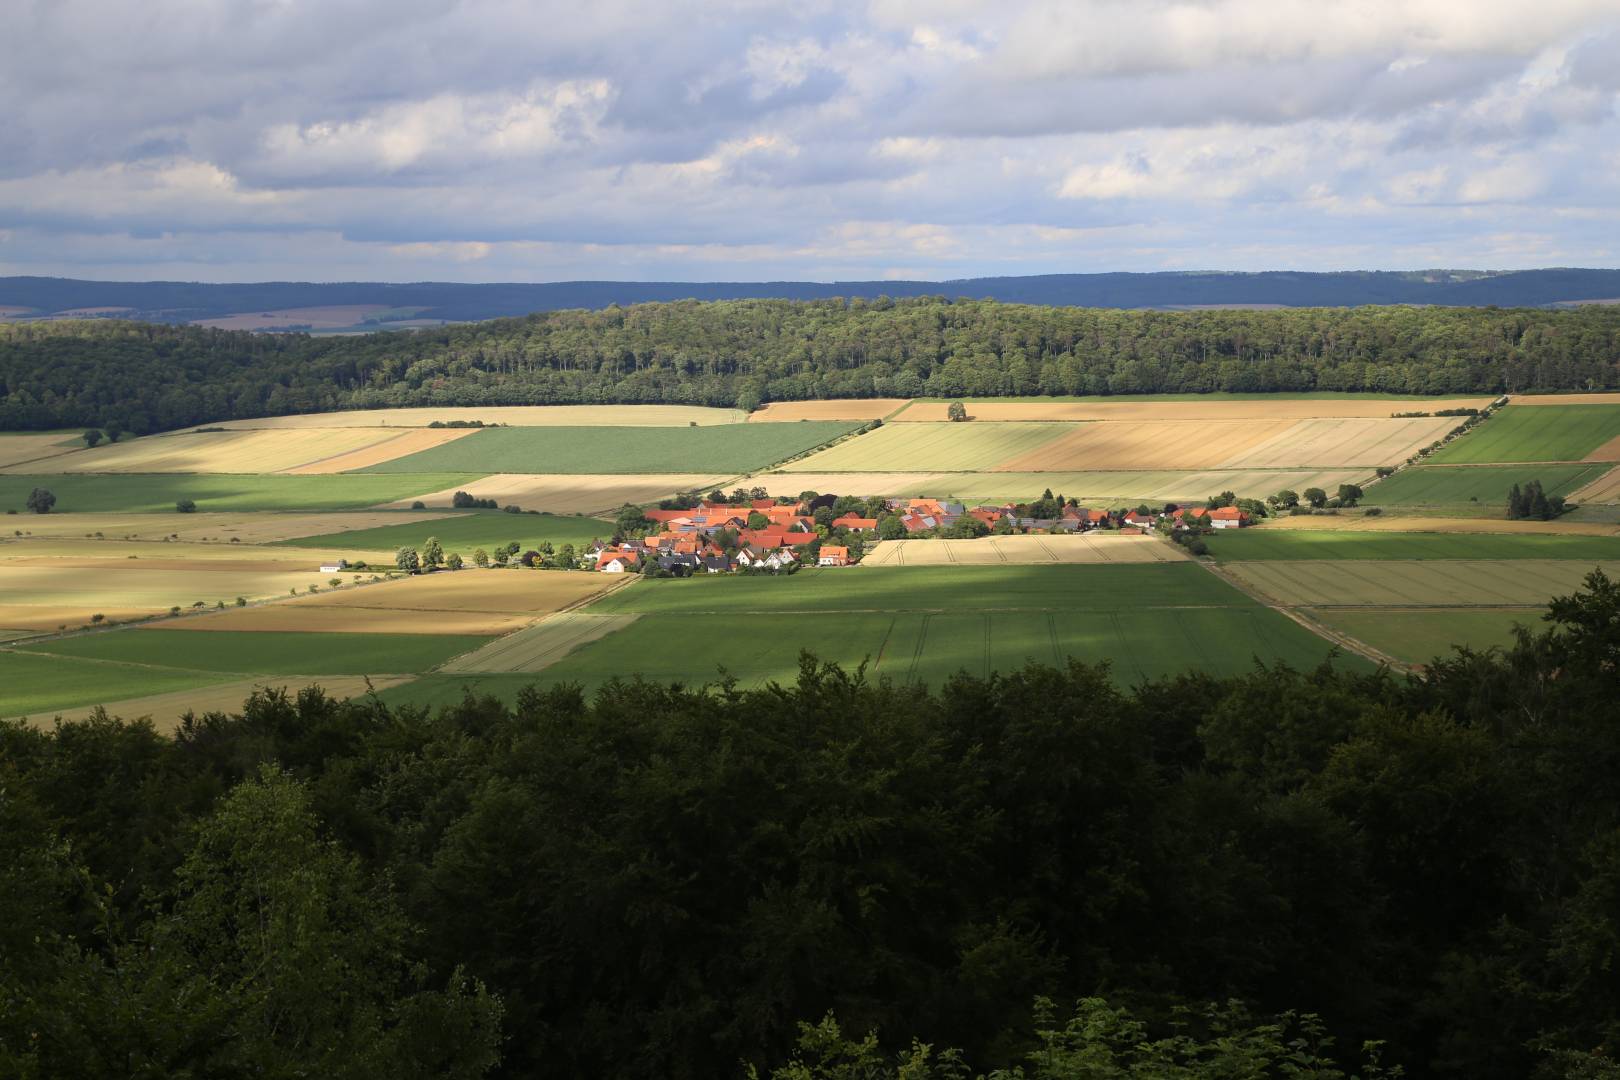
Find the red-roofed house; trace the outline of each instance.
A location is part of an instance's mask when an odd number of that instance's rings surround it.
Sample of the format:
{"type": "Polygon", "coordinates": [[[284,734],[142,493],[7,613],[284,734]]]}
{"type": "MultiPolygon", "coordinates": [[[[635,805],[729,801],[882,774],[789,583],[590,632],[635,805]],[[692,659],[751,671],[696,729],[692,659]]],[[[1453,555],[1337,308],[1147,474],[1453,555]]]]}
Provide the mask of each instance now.
{"type": "Polygon", "coordinates": [[[848,513],[833,520],[833,526],[856,532],[863,532],[876,531],[878,522],[876,518],[870,518],[862,517],[853,513],[848,513]]]}
{"type": "Polygon", "coordinates": [[[605,573],[622,573],[636,569],[640,561],[639,556],[632,552],[623,552],[610,549],[599,553],[596,564],[595,569],[605,573]]]}
{"type": "Polygon", "coordinates": [[[850,565],[848,548],[843,546],[822,545],[819,552],[818,566],[825,567],[838,567],[850,565]]]}
{"type": "Polygon", "coordinates": [[[1223,507],[1210,511],[1211,524],[1215,529],[1240,528],[1250,523],[1250,518],[1247,513],[1235,507],[1223,507]]]}

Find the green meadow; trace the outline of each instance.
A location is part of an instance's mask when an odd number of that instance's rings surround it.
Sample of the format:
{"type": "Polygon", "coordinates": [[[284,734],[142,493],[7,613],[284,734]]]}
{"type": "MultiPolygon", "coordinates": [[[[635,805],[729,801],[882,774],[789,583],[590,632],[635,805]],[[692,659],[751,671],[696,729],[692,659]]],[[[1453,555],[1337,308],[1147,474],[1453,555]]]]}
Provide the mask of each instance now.
{"type": "MultiPolygon", "coordinates": [[[[76,658],[168,667],[183,663],[188,670],[257,675],[312,675],[402,674],[420,672],[486,643],[487,636],[353,633],[203,631],[128,629],[66,638],[26,647],[29,652],[76,658]]],[[[121,695],[103,693],[98,696],[111,699],[121,695]]]]}
{"type": "Polygon", "coordinates": [[[159,668],[4,650],[0,650],[0,717],[47,715],[52,710],[62,710],[104,702],[189,689],[229,680],[229,676],[176,668],[159,668]]]}
{"type": "Polygon", "coordinates": [[[1507,646],[1512,642],[1514,624],[1540,629],[1542,610],[1475,609],[1413,610],[1377,609],[1322,609],[1312,612],[1320,621],[1406,663],[1427,664],[1435,658],[1453,655],[1453,645],[1481,650],[1494,646],[1507,646]]]}
{"type": "Polygon", "coordinates": [[[1389,478],[1367,486],[1364,501],[1368,505],[1391,506],[1443,506],[1475,503],[1505,511],[1509,489],[1515,484],[1522,486],[1537,479],[1547,494],[1566,495],[1601,475],[1613,466],[1607,463],[1590,464],[1533,464],[1458,466],[1419,465],[1404,469],[1389,478]]]}
{"type": "Polygon", "coordinates": [[[1526,406],[1509,405],[1465,435],[1453,441],[1427,460],[1435,464],[1580,461],[1597,448],[1620,435],[1620,407],[1604,405],[1526,406]]]}
{"type": "Polygon", "coordinates": [[[1218,533],[1206,540],[1212,556],[1220,561],[1289,560],[1540,559],[1607,560],[1620,559],[1620,538],[1570,535],[1510,535],[1279,530],[1262,528],[1218,533]]]}
{"type": "Polygon", "coordinates": [[[509,514],[498,511],[466,511],[455,517],[331,533],[282,541],[282,545],[323,549],[390,550],[405,546],[419,547],[430,537],[438,537],[446,552],[460,551],[466,559],[478,548],[490,549],[516,541],[526,549],[544,542],[579,546],[597,538],[609,539],[614,531],[614,523],[595,518],[542,514],[509,514]]]}

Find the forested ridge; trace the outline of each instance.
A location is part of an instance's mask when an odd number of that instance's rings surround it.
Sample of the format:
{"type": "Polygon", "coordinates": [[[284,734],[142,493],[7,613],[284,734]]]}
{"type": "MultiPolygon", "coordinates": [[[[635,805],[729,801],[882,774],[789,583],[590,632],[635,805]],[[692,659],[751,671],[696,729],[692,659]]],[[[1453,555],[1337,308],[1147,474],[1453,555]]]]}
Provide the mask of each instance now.
{"type": "Polygon", "coordinates": [[[438,713],[261,693],[238,715],[189,720],[174,738],[104,718],[41,730],[0,723],[0,1074],[11,1076],[422,1076],[717,1077],[758,1069],[783,1080],[943,1080],[1008,1066],[1042,1078],[1365,1076],[1366,1040],[1408,1077],[1615,1077],[1620,1025],[1620,711],[1620,588],[1597,573],[1506,653],[1461,653],[1414,677],[1273,669],[1221,680],[1191,674],[1121,693],[1104,671],[1077,665],[951,680],[940,693],[874,683],[806,659],[796,685],[755,690],[612,684],[590,702],[568,687],[523,693],[514,709],[476,697],[438,713]]]}
{"type": "Polygon", "coordinates": [[[446,404],[671,403],[750,407],[763,401],[875,396],[1059,395],[1188,392],[1354,391],[1429,394],[1583,390],[1620,387],[1620,307],[1597,305],[1567,311],[1403,307],[1169,312],[1031,306],[939,299],[681,302],[554,312],[429,330],[317,338],[102,320],[0,325],[0,429],[114,424],[139,434],[215,420],[354,408],[446,404]]]}

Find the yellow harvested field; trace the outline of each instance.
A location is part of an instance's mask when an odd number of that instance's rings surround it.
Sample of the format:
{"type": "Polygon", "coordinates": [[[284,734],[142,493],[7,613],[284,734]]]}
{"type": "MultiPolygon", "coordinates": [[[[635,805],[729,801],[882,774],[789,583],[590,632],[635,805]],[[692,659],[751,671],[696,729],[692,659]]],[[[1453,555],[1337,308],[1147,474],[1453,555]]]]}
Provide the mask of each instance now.
{"type": "Polygon", "coordinates": [[[1182,549],[1156,537],[1109,532],[1074,535],[1023,535],[983,537],[975,539],[928,539],[883,541],[864,557],[861,566],[922,566],[952,564],[974,565],[1079,563],[1086,564],[1175,562],[1189,559],[1182,549]]]}
{"type": "Polygon", "coordinates": [[[1541,395],[1514,395],[1511,399],[1512,405],[1545,406],[1589,405],[1620,405],[1620,392],[1598,393],[1541,395]]]}
{"type": "MultiPolygon", "coordinates": [[[[359,697],[374,689],[379,691],[411,681],[412,676],[327,676],[318,678],[282,676],[219,683],[199,688],[106,703],[104,707],[109,715],[129,720],[148,717],[160,732],[170,733],[177,729],[181,718],[188,712],[201,716],[210,712],[235,713],[240,711],[244,701],[257,690],[270,688],[283,689],[292,697],[308,686],[319,686],[331,698],[359,697]]],[[[58,716],[65,721],[87,720],[95,710],[95,706],[51,711],[50,720],[34,719],[43,728],[58,716]]]]}
{"type": "MultiPolygon", "coordinates": [[[[1235,562],[1225,565],[1222,570],[1279,604],[1319,607],[1404,607],[1533,606],[1578,590],[1594,564],[1584,560],[1524,560],[1323,560],[1235,562]]],[[[1620,573],[1620,562],[1598,563],[1611,578],[1620,573]]]]}
{"type": "Polygon", "coordinates": [[[997,462],[984,461],[982,469],[1003,472],[1111,470],[1190,470],[1214,468],[1256,446],[1274,439],[1296,425],[1290,420],[1223,420],[1150,423],[1083,423],[1063,435],[1020,456],[997,462]]]}
{"type": "Polygon", "coordinates": [[[314,565],[304,568],[281,563],[282,569],[248,569],[227,561],[198,561],[187,568],[143,567],[140,560],[100,560],[92,567],[72,564],[80,560],[65,559],[49,565],[19,560],[0,560],[0,628],[53,628],[62,623],[74,626],[89,622],[92,614],[101,613],[110,620],[162,613],[177,605],[188,610],[197,600],[212,608],[218,600],[231,604],[238,595],[250,599],[288,595],[293,587],[302,592],[312,583],[324,584],[329,575],[320,574],[314,565]]]}
{"type": "MultiPolygon", "coordinates": [[[[313,604],[302,598],[182,618],[168,619],[141,626],[141,630],[188,631],[297,632],[496,635],[510,633],[529,625],[534,620],[531,614],[475,611],[434,611],[430,619],[403,615],[397,608],[385,607],[342,606],[313,604]]],[[[359,586],[361,592],[385,587],[382,583],[359,586]]]]}
{"type": "Polygon", "coordinates": [[[926,491],[947,483],[950,474],[905,472],[874,473],[775,473],[753,476],[742,482],[744,487],[764,487],[770,497],[795,496],[807,490],[865,498],[897,496],[909,492],[926,491]]]}
{"type": "Polygon", "coordinates": [[[84,447],[83,440],[60,434],[43,435],[0,435],[0,467],[6,467],[58,456],[84,447]]]}
{"type": "Polygon", "coordinates": [[[1462,417],[1432,417],[1395,419],[1353,418],[1320,419],[1299,421],[1273,437],[1223,461],[1221,468],[1264,468],[1378,466],[1398,466],[1417,451],[1437,441],[1462,423],[1462,417]]]}
{"type": "Polygon", "coordinates": [[[450,673],[538,672],[560,660],[584,644],[597,640],[634,622],[639,616],[635,614],[597,615],[563,611],[525,629],[492,642],[475,651],[453,659],[441,666],[440,671],[450,673]]]}
{"type": "Polygon", "coordinates": [[[190,432],[136,439],[23,466],[8,467],[7,472],[110,473],[270,473],[286,470],[379,443],[391,437],[389,433],[367,428],[339,428],[302,431],[229,431],[197,434],[190,432]]]}
{"type": "Polygon", "coordinates": [[[515,504],[553,514],[594,514],[617,508],[627,502],[640,504],[657,501],[683,491],[700,489],[706,492],[731,478],[706,474],[579,474],[575,475],[539,474],[494,474],[467,484],[386,504],[380,509],[405,509],[418,499],[431,508],[448,507],[456,490],[465,490],[480,498],[490,498],[501,504],[515,504]]]}
{"type": "MultiPolygon", "coordinates": [[[[1120,401],[1104,398],[1081,401],[1032,401],[1026,402],[964,401],[970,416],[976,421],[1056,421],[1117,420],[1134,421],[1348,418],[1352,417],[1387,418],[1398,412],[1433,411],[1458,408],[1484,408],[1495,399],[1483,397],[1432,399],[1278,398],[1186,400],[1120,401]]],[[[915,402],[894,418],[894,422],[947,421],[948,402],[915,402]]]]}
{"type": "Polygon", "coordinates": [[[1272,518],[1258,527],[1266,531],[1276,530],[1435,533],[1449,534],[1560,535],[1612,536],[1620,535],[1620,525],[1596,522],[1510,520],[1494,518],[1449,518],[1381,515],[1376,517],[1347,514],[1272,518]]]}
{"type": "Polygon", "coordinates": [[[477,429],[466,428],[450,429],[420,428],[407,431],[383,441],[284,470],[288,474],[296,475],[313,474],[332,474],[366,468],[448,443],[475,433],[477,429]]]}
{"type": "Polygon", "coordinates": [[[881,419],[908,405],[908,399],[894,398],[870,398],[821,401],[773,402],[749,415],[748,419],[754,422],[813,420],[842,421],[856,421],[881,419]]]}
{"type": "Polygon", "coordinates": [[[261,544],[329,533],[437,520],[458,515],[450,512],[417,511],[405,513],[394,511],[276,512],[197,512],[192,514],[84,513],[17,516],[18,525],[5,531],[4,536],[18,530],[31,537],[86,537],[101,533],[107,539],[161,540],[172,535],[179,541],[213,541],[229,544],[233,539],[242,544],[261,544]]]}
{"type": "Polygon", "coordinates": [[[1620,503],[1620,467],[1608,471],[1590,483],[1575,491],[1569,497],[1570,501],[1578,505],[1584,503],[1620,503]]]}
{"type": "Polygon", "coordinates": [[[1617,436],[1597,448],[1587,455],[1584,460],[1591,462],[1613,462],[1620,461],[1620,436],[1617,436]]]}
{"type": "Polygon", "coordinates": [[[361,427],[426,427],[433,422],[473,421],[514,426],[686,426],[693,423],[703,426],[744,422],[748,416],[743,410],[679,405],[552,405],[548,406],[445,406],[357,410],[226,421],[213,425],[234,429],[297,429],[361,427]]]}

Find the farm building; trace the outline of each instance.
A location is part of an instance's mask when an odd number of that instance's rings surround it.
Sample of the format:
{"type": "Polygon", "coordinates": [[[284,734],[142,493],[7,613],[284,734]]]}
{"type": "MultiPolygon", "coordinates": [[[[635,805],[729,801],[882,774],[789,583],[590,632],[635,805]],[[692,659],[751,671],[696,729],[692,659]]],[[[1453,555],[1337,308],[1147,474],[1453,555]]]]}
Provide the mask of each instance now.
{"type": "Polygon", "coordinates": [[[820,549],[817,565],[823,567],[840,567],[850,565],[849,552],[848,548],[843,546],[823,545],[820,549]]]}

